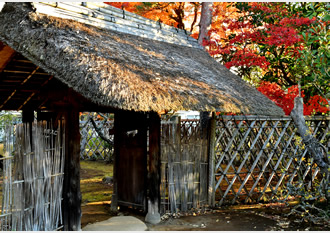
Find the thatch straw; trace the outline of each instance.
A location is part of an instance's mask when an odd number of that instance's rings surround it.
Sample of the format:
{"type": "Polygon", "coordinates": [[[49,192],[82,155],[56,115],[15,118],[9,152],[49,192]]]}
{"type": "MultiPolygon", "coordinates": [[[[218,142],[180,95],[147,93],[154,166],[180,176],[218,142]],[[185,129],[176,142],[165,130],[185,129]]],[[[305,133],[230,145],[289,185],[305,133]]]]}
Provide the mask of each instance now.
{"type": "Polygon", "coordinates": [[[0,14],[0,40],[4,42],[52,75],[97,105],[127,110],[145,111],[184,110],[215,111],[264,115],[283,115],[283,111],[267,98],[217,62],[201,49],[171,44],[109,30],[101,29],[71,20],[35,13],[29,3],[7,3],[0,14]]]}

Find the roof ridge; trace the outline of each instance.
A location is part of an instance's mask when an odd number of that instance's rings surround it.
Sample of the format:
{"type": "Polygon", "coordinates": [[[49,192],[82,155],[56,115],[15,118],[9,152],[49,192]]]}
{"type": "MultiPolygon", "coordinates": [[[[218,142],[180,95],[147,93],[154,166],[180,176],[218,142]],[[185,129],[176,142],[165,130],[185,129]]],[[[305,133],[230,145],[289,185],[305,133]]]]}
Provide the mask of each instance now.
{"type": "Polygon", "coordinates": [[[138,36],[164,42],[191,47],[202,48],[199,44],[197,40],[189,36],[190,33],[184,30],[180,29],[154,21],[130,12],[122,10],[106,4],[97,2],[39,2],[41,3],[34,2],[33,4],[37,12],[61,18],[71,19],[83,23],[101,28],[113,30],[138,36]]]}
{"type": "Polygon", "coordinates": [[[187,35],[191,35],[192,33],[183,29],[176,28],[172,26],[167,25],[163,23],[152,20],[134,13],[114,7],[110,5],[106,4],[102,2],[85,2],[81,4],[88,6],[92,6],[92,5],[100,7],[100,9],[104,8],[103,9],[112,11],[117,12],[123,15],[124,17],[129,16],[146,22],[153,23],[157,22],[159,29],[163,29],[164,28],[170,30],[172,30],[178,33],[181,33],[187,35]]]}

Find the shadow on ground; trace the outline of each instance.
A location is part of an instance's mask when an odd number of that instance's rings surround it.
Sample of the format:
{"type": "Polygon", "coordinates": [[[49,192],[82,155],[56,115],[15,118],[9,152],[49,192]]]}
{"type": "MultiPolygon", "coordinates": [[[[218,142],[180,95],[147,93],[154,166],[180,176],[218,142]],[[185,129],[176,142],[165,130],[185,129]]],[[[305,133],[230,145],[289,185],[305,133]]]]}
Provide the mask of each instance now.
{"type": "MultiPolygon", "coordinates": [[[[259,205],[234,206],[213,210],[206,211],[204,214],[198,214],[186,216],[174,217],[170,217],[158,224],[157,225],[147,224],[149,231],[224,231],[264,231],[275,230],[279,231],[283,230],[288,231],[304,230],[323,231],[329,231],[330,229],[329,225],[325,225],[319,226],[306,223],[298,224],[295,219],[284,217],[288,210],[287,208],[271,208],[267,205],[257,204],[259,205]]],[[[143,221],[145,217],[144,213],[134,210],[125,208],[115,213],[115,212],[110,211],[110,204],[95,203],[97,204],[90,203],[82,207],[83,214],[82,219],[82,227],[86,226],[89,223],[93,223],[106,220],[113,216],[133,216],[143,221]]]]}

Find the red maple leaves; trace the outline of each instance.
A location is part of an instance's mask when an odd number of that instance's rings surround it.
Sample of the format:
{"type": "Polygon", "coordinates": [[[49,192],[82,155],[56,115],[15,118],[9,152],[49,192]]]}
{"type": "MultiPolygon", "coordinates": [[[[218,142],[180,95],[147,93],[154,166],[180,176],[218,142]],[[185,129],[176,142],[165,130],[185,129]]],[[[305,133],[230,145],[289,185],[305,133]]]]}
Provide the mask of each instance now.
{"type": "MultiPolygon", "coordinates": [[[[294,106],[294,100],[299,94],[298,86],[296,85],[289,87],[285,92],[278,84],[265,81],[261,83],[261,84],[257,89],[266,96],[270,99],[275,102],[275,104],[283,109],[286,115],[290,115],[291,112],[294,106]]],[[[327,101],[322,96],[316,95],[310,98],[307,103],[304,104],[304,115],[318,114],[323,113],[328,113],[329,109],[327,106],[327,101]]],[[[302,97],[304,97],[304,94],[302,90],[302,97]]]]}

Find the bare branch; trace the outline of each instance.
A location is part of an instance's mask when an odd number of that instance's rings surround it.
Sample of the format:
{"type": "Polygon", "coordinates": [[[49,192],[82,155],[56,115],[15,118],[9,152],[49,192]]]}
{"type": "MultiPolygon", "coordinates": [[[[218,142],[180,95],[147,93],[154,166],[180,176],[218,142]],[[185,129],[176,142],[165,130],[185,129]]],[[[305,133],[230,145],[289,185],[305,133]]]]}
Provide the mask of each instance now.
{"type": "Polygon", "coordinates": [[[106,141],[108,143],[112,146],[114,145],[113,141],[104,135],[102,131],[101,132],[101,128],[98,128],[93,118],[91,117],[89,117],[89,119],[91,122],[94,128],[102,140],[106,141]]]}

